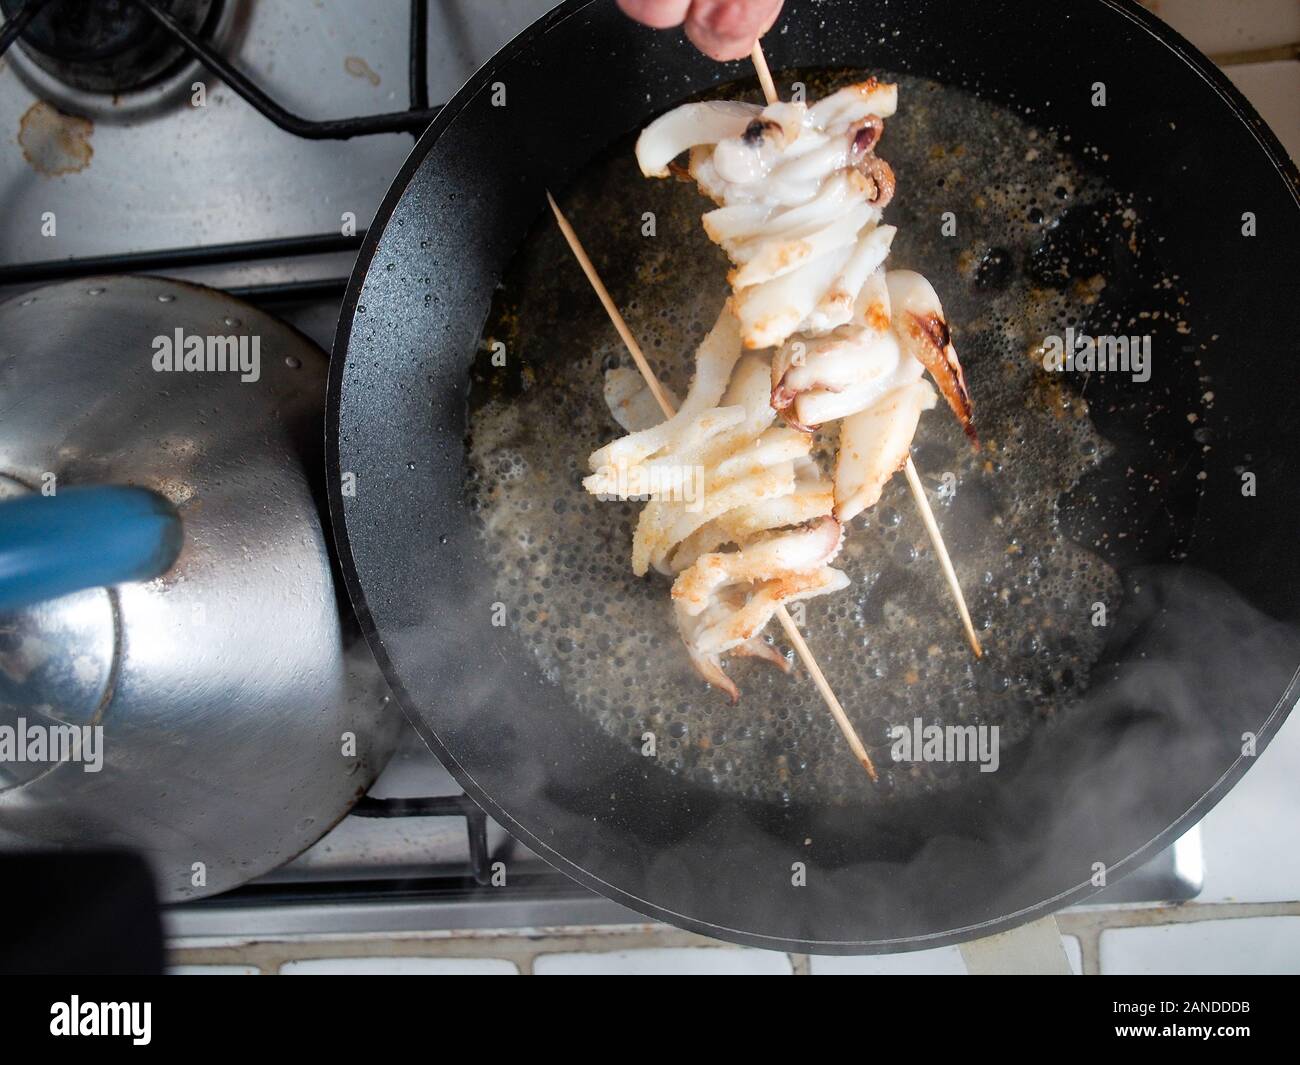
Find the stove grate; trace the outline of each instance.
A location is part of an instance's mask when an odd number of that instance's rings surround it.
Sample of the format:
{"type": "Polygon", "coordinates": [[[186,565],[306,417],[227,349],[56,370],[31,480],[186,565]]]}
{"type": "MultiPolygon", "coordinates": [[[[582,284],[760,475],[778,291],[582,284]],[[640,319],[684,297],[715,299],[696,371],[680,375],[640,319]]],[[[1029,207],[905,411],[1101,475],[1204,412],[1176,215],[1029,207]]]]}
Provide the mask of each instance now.
{"type": "Polygon", "coordinates": [[[491,866],[488,846],[486,814],[466,794],[449,796],[378,799],[367,795],[361,798],[352,809],[352,815],[374,818],[437,817],[460,816],[465,818],[469,844],[469,860],[471,876],[479,886],[486,886],[491,881],[491,866]]]}
{"type": "MultiPolygon", "coordinates": [[[[284,131],[306,139],[341,139],[402,131],[417,137],[440,111],[441,105],[429,107],[427,87],[427,50],[428,0],[410,0],[409,75],[410,104],[407,110],[313,121],[289,112],[206,43],[182,26],[153,0],[128,0],[147,12],[198,61],[221,78],[244,100],[284,131]]],[[[0,266],[0,286],[22,285],[92,274],[112,274],[184,267],[202,267],[271,258],[319,254],[323,252],[357,250],[366,234],[363,230],[352,237],[326,234],[98,256],[52,260],[0,266]]],[[[229,290],[254,302],[338,295],[346,285],[345,278],[322,281],[264,284],[229,290]]],[[[44,8],[61,0],[27,0],[20,12],[0,28],[0,58],[44,8]]]]}

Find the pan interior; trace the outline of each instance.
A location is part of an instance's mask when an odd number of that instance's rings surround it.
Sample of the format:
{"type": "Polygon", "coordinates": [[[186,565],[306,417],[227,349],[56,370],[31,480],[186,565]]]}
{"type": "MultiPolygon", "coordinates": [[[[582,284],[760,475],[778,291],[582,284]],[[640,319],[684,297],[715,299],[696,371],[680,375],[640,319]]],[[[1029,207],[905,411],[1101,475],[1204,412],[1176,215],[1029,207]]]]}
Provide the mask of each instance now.
{"type": "MultiPolygon", "coordinates": [[[[900,228],[888,266],[925,273],[941,295],[971,387],[983,449],[975,453],[943,406],[923,417],[914,450],[987,654],[974,662],[903,477],[894,478],[877,506],[853,522],[838,566],[851,575],[851,589],[807,604],[805,631],[819,661],[883,773],[879,787],[869,785],[800,666],[788,677],[767,664],[732,658],[726,666],[743,693],[735,707],[693,675],[673,626],[666,578],[632,576],[629,545],[640,504],[596,501],[581,489],[588,454],[621,433],[602,400],[603,369],[631,362],[556,229],[544,217],[526,237],[502,278],[473,368],[467,482],[498,597],[542,673],[572,707],[633,753],[655,736],[654,769],[711,790],[782,804],[876,804],[973,781],[979,761],[893,761],[890,728],[922,724],[995,726],[1002,751],[1073,712],[1107,649],[1107,618],[1123,612],[1127,567],[1178,557],[1195,516],[1200,450],[1213,419],[1191,358],[1168,358],[1149,382],[1131,372],[1051,373],[1043,368],[1044,342],[1071,329],[1092,335],[1148,334],[1156,352],[1195,352],[1181,284],[1164,268],[1140,198],[1110,187],[1093,167],[1088,146],[969,92],[920,77],[883,75],[900,83],[900,105],[878,152],[896,169],[900,188],[884,220],[900,228]],[[1140,440],[1131,428],[1165,412],[1140,440]],[[1154,469],[1178,469],[1178,479],[1151,477],[1154,469]]],[[[628,138],[611,147],[563,193],[564,206],[661,379],[684,395],[694,350],[723,304],[728,263],[699,225],[707,203],[690,185],[641,179],[628,138]]],[[[803,75],[810,99],[878,71],[835,70],[803,75]]],[[[718,98],[754,98],[748,83],[710,92],[718,98]]],[[[826,460],[833,456],[834,430],[822,434],[826,460]]]]}

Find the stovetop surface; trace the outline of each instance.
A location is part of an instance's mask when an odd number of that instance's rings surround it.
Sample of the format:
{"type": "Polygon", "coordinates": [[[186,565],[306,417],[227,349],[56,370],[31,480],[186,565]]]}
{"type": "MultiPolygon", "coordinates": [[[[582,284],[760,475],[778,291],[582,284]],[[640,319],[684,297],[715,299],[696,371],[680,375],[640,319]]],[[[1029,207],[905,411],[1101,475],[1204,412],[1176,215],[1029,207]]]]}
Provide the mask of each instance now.
{"type": "MultiPolygon", "coordinates": [[[[0,191],[8,217],[31,222],[6,226],[0,234],[0,262],[11,263],[341,231],[341,214],[352,211],[360,228],[367,226],[413,141],[404,132],[339,140],[306,140],[279,129],[226,86],[193,66],[172,79],[184,93],[179,99],[152,102],[145,110],[133,102],[134,94],[112,98],[79,93],[63,104],[89,116],[91,126],[69,125],[66,136],[86,143],[89,155],[71,145],[60,154],[22,149],[22,140],[60,140],[26,74],[22,56],[11,53],[0,61],[0,126],[9,141],[0,157],[0,191]],[[191,107],[189,87],[198,80],[207,83],[206,107],[191,107]],[[42,236],[40,216],[51,209],[58,215],[57,236],[42,236]]],[[[217,39],[224,55],[284,107],[306,118],[329,118],[403,110],[408,105],[409,28],[404,4],[357,3],[353,0],[226,0],[230,25],[217,39]]],[[[429,6],[428,81],[430,102],[443,103],[475,69],[508,40],[555,4],[555,0],[446,0],[429,6]]],[[[296,260],[224,267],[200,279],[221,287],[345,274],[351,262],[349,256],[322,262],[296,260]]]]}

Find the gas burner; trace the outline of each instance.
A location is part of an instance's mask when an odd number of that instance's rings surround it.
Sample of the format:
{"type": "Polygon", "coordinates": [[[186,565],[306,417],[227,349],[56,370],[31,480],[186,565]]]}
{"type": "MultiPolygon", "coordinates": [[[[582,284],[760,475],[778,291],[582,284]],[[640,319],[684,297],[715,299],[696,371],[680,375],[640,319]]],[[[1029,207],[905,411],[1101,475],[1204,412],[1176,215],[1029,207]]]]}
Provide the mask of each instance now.
{"type": "MultiPolygon", "coordinates": [[[[55,0],[39,10],[20,38],[19,45],[34,64],[70,88],[92,93],[117,94],[143,89],[178,68],[187,57],[183,48],[144,8],[131,0],[55,0]]],[[[221,0],[158,0],[156,6],[170,14],[178,23],[202,38],[211,35],[220,14],[221,0]]],[[[0,0],[0,9],[8,20],[18,17],[31,0],[0,0]]]]}
{"type": "Polygon", "coordinates": [[[8,38],[4,59],[31,94],[62,112],[99,123],[124,124],[155,116],[189,100],[194,80],[205,80],[204,68],[185,48],[177,34],[183,32],[200,46],[224,53],[237,47],[239,12],[248,6],[233,0],[0,0],[0,13],[5,17],[0,39],[8,38]],[[165,18],[173,28],[161,25],[165,18]]]}

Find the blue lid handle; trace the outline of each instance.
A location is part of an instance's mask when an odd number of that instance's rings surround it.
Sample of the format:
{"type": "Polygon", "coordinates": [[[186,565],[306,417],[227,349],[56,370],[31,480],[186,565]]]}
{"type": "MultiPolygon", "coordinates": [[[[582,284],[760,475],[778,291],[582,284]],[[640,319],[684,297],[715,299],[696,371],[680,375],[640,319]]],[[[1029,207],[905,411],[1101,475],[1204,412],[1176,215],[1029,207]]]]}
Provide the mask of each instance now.
{"type": "Polygon", "coordinates": [[[35,493],[0,502],[0,613],[86,589],[156,578],[166,572],[176,560],[182,546],[182,521],[173,506],[161,496],[143,488],[120,486],[67,487],[48,497],[35,493]]]}

